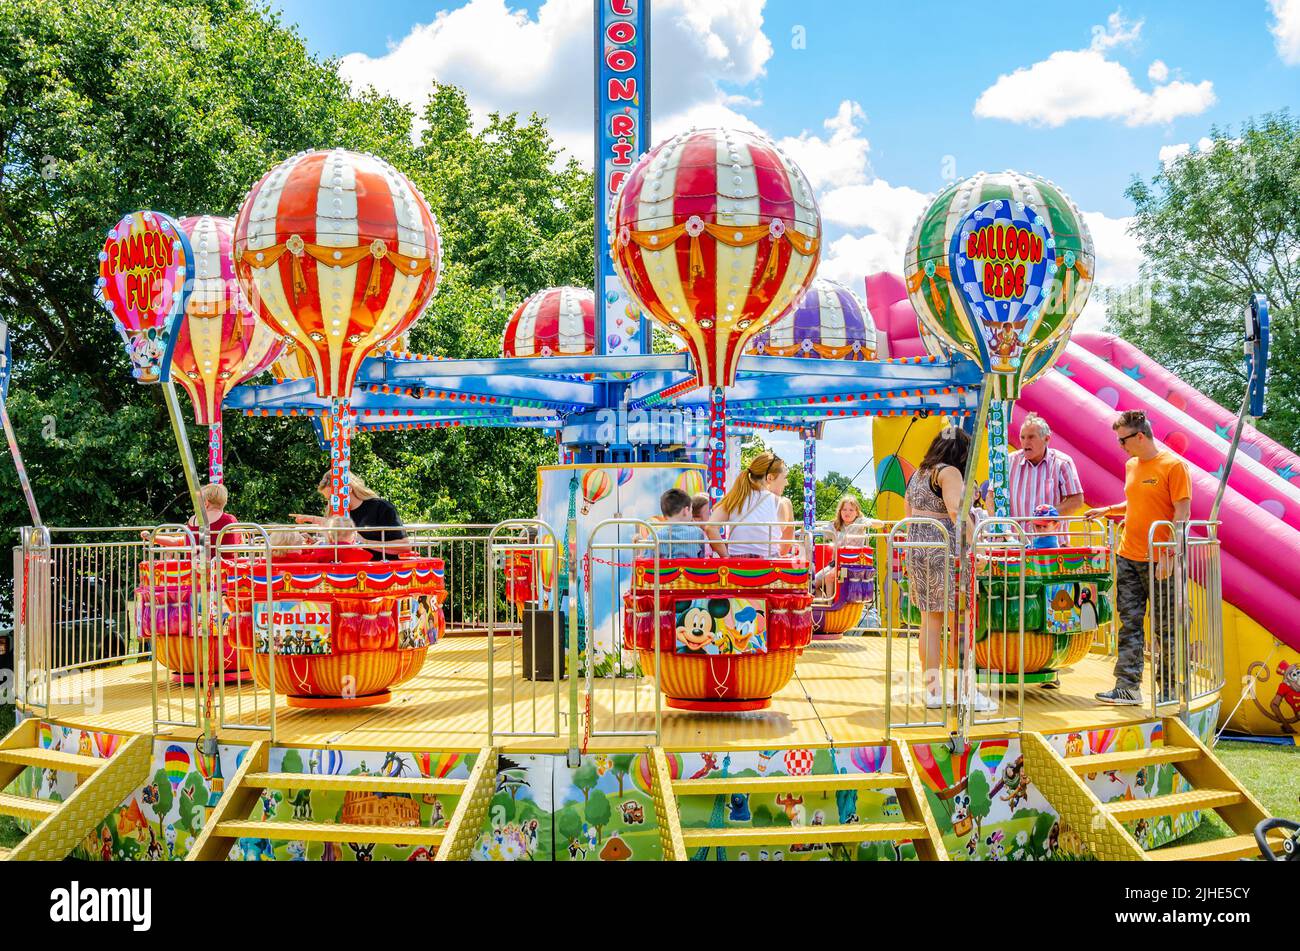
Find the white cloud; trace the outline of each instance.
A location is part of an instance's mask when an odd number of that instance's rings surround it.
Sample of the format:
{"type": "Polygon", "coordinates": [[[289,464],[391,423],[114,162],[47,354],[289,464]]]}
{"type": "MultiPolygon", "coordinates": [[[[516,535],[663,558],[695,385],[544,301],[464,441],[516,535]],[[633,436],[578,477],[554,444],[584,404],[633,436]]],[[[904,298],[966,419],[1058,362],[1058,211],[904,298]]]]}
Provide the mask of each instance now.
{"type": "MultiPolygon", "coordinates": [[[[431,22],[418,25],[380,57],[354,53],[341,58],[342,73],[357,87],[373,86],[421,110],[434,79],[464,88],[476,121],[483,122],[491,111],[537,112],[546,117],[554,140],[585,164],[591,165],[592,8],[589,0],[545,0],[534,16],[508,7],[506,0],[467,0],[460,7],[439,13],[431,22]]],[[[763,0],[716,0],[704,5],[685,0],[661,0],[653,6],[653,136],[657,140],[694,124],[737,123],[734,106],[752,105],[752,100],[726,93],[721,82],[743,86],[761,77],[773,49],[763,30],[763,0]]]]}
{"type": "Polygon", "coordinates": [[[1117,13],[1111,15],[1106,26],[1094,26],[1092,42],[1087,50],[1056,50],[1044,60],[1002,75],[978,97],[974,107],[975,116],[1056,128],[1076,118],[1121,119],[1129,126],[1166,123],[1180,116],[1199,114],[1217,101],[1210,80],[1194,83],[1179,80],[1167,81],[1171,72],[1163,61],[1156,60],[1147,72],[1154,85],[1149,93],[1138,88],[1128,67],[1106,57],[1109,50],[1138,41],[1142,23],[1130,24],[1117,13]]]}
{"type": "Polygon", "coordinates": [[[1143,259],[1137,240],[1129,231],[1134,219],[1130,217],[1112,218],[1097,212],[1084,212],[1083,216],[1092,234],[1096,252],[1095,275],[1096,283],[1086,304],[1076,323],[1077,329],[1090,330],[1103,328],[1105,322],[1106,288],[1125,289],[1137,284],[1140,278],[1140,266],[1143,259]]]}
{"type": "Polygon", "coordinates": [[[908,239],[917,217],[925,210],[933,196],[906,186],[895,186],[878,177],[870,183],[840,187],[824,194],[819,201],[825,222],[845,228],[851,232],[828,242],[818,274],[839,281],[862,293],[862,280],[866,275],[880,271],[901,272],[908,239]]]}
{"type": "Polygon", "coordinates": [[[1288,65],[1300,65],[1300,0],[1268,0],[1274,19],[1269,28],[1274,37],[1276,50],[1282,61],[1288,65]]]}
{"type": "MultiPolygon", "coordinates": [[[[1161,165],[1168,165],[1180,158],[1191,153],[1193,146],[1188,143],[1180,143],[1161,147],[1158,154],[1161,165]]],[[[1199,152],[1208,152],[1216,148],[1216,141],[1203,135],[1195,144],[1195,149],[1199,152]]],[[[1242,141],[1238,138],[1223,141],[1236,145],[1242,141]]]]}
{"type": "Polygon", "coordinates": [[[785,137],[777,143],[799,164],[815,190],[864,183],[867,175],[867,159],[870,148],[869,140],[859,134],[859,125],[866,121],[866,115],[860,104],[851,100],[843,100],[834,115],[825,120],[822,126],[831,134],[825,138],[805,132],[796,137],[785,137]]]}

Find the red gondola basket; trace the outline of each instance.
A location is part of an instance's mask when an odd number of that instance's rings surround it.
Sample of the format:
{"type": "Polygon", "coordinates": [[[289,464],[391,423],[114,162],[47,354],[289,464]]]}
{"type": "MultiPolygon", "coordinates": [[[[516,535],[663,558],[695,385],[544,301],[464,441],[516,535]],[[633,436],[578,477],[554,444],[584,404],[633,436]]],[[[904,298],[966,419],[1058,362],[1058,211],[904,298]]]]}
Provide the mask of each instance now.
{"type": "Polygon", "coordinates": [[[443,559],[414,558],[360,563],[302,563],[273,561],[269,579],[264,558],[238,562],[227,574],[226,596],[234,606],[227,631],[258,686],[270,688],[271,665],[274,660],[276,692],[286,694],[291,707],[357,707],[386,702],[391,688],[413,678],[423,666],[429,645],[442,635],[445,625],[442,607],[447,597],[443,559]]]}
{"type": "MultiPolygon", "coordinates": [[[[139,583],[135,592],[136,601],[135,612],[139,637],[150,642],[157,662],[175,673],[182,682],[190,683],[200,668],[202,635],[198,625],[202,610],[202,592],[193,591],[193,564],[187,559],[156,560],[140,562],[138,567],[139,583]]],[[[207,670],[237,679],[245,670],[232,642],[219,636],[221,627],[219,618],[214,624],[208,640],[207,670]]],[[[221,609],[224,617],[225,605],[222,598],[221,609]]]]}
{"type": "Polygon", "coordinates": [[[811,641],[813,632],[809,564],[793,559],[730,558],[720,559],[682,559],[660,559],[657,578],[660,591],[659,619],[654,619],[655,564],[650,559],[636,562],[631,590],[624,598],[623,648],[638,651],[643,671],[653,671],[656,631],[660,650],[660,685],[670,708],[701,711],[743,711],[763,709],[792,678],[796,660],[811,641]],[[757,645],[759,616],[762,620],[761,649],[757,645]],[[714,641],[700,649],[702,638],[712,635],[714,641]],[[723,602],[729,604],[728,614],[721,614],[723,602]]]}

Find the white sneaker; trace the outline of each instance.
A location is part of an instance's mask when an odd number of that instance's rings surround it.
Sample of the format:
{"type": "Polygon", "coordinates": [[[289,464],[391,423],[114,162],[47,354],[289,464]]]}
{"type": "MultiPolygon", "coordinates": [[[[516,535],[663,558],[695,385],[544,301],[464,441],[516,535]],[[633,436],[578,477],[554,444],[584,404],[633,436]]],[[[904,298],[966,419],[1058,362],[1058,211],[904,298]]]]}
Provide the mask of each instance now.
{"type": "Polygon", "coordinates": [[[998,708],[998,703],[991,698],[976,690],[972,702],[972,707],[977,712],[984,713],[995,712],[998,708]]]}
{"type": "Polygon", "coordinates": [[[938,692],[925,691],[925,706],[929,709],[941,709],[944,705],[944,697],[938,692]]]}

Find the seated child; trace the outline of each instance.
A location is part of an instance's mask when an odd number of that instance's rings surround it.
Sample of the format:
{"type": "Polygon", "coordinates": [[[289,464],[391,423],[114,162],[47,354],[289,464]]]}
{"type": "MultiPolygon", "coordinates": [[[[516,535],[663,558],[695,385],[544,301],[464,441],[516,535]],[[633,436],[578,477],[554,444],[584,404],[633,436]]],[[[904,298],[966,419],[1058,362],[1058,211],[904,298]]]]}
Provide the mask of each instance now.
{"type": "MultiPolygon", "coordinates": [[[[219,540],[222,546],[240,546],[243,542],[242,534],[237,531],[221,531],[227,527],[237,523],[238,519],[226,510],[229,494],[225,484],[211,483],[200,487],[199,497],[207,518],[209,530],[209,551],[215,549],[219,540]]],[[[152,539],[157,547],[183,547],[198,539],[198,525],[196,519],[192,518],[187,522],[188,536],[177,534],[159,534],[152,539]]],[[[141,531],[141,537],[147,541],[150,537],[150,531],[141,531]]]]}
{"type": "MultiPolygon", "coordinates": [[[[272,552],[272,561],[297,561],[301,552],[308,544],[308,538],[300,531],[279,529],[270,531],[267,536],[272,552]]],[[[250,542],[260,548],[260,539],[254,535],[250,542]]]]}
{"type": "Polygon", "coordinates": [[[708,494],[700,493],[691,497],[691,517],[693,521],[702,523],[708,522],[712,513],[712,504],[708,494]]]}
{"type": "Polygon", "coordinates": [[[373,560],[371,553],[358,545],[358,537],[355,524],[350,518],[343,516],[336,516],[327,519],[322,532],[315,547],[286,556],[286,560],[290,559],[302,562],[325,563],[361,563],[373,560]]]}
{"type": "Polygon", "coordinates": [[[1029,546],[1034,549],[1059,548],[1059,540],[1055,532],[1061,528],[1059,513],[1055,507],[1043,502],[1034,509],[1031,525],[1032,535],[1029,546]]]}
{"type": "Polygon", "coordinates": [[[692,499],[685,491],[674,488],[663,493],[660,501],[664,527],[656,527],[657,536],[662,546],[661,557],[672,558],[705,558],[705,532],[692,519],[692,499]]]}

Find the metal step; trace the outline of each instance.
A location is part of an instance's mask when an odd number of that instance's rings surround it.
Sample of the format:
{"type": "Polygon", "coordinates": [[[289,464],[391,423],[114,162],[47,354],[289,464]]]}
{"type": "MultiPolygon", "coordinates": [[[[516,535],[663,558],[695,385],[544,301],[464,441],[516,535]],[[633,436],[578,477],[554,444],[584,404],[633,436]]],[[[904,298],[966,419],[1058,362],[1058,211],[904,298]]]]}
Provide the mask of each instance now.
{"type": "Polygon", "coordinates": [[[1066,764],[1079,774],[1097,773],[1120,770],[1133,770],[1149,765],[1185,762],[1197,759],[1201,755],[1199,750],[1192,748],[1170,746],[1065,758],[1066,764]]]}
{"type": "Polygon", "coordinates": [[[53,813],[57,810],[61,803],[48,800],[41,800],[25,797],[0,793],[0,814],[22,819],[40,820],[53,813]]]}
{"type": "Polygon", "coordinates": [[[465,790],[464,780],[455,780],[399,776],[331,775],[292,773],[255,772],[245,775],[245,784],[251,787],[263,789],[330,791],[379,792],[390,794],[460,794],[465,790]]]}
{"type": "Polygon", "coordinates": [[[704,829],[682,828],[682,839],[687,849],[714,846],[746,846],[768,844],[837,843],[842,842],[897,841],[923,838],[928,834],[923,822],[887,822],[883,823],[857,823],[845,825],[742,827],[718,829],[704,829]]]}
{"type": "MultiPolygon", "coordinates": [[[[1154,861],[1227,861],[1245,858],[1261,857],[1254,835],[1241,834],[1187,845],[1162,847],[1148,852],[1147,859],[1154,861]]],[[[1275,846],[1280,850],[1282,842],[1278,841],[1275,846]]]]}
{"type": "Polygon", "coordinates": [[[677,797],[772,791],[783,792],[806,792],[897,788],[908,784],[908,777],[901,773],[845,773],[799,776],[777,775],[769,777],[713,777],[696,780],[680,779],[672,780],[672,790],[677,797]]]}
{"type": "Polygon", "coordinates": [[[71,772],[81,775],[90,775],[106,764],[106,759],[92,757],[33,747],[0,750],[0,762],[29,767],[36,767],[71,772]]]}
{"type": "Polygon", "coordinates": [[[215,828],[214,835],[224,839],[254,838],[281,841],[357,842],[362,843],[435,846],[441,843],[445,835],[445,829],[413,826],[373,826],[337,823],[241,820],[220,822],[215,828]]]}
{"type": "Polygon", "coordinates": [[[1105,807],[1113,817],[1122,822],[1129,822],[1144,818],[1174,815],[1187,812],[1212,809],[1241,803],[1244,798],[1239,790],[1231,789],[1194,789],[1190,791],[1146,798],[1106,803],[1105,807]]]}

